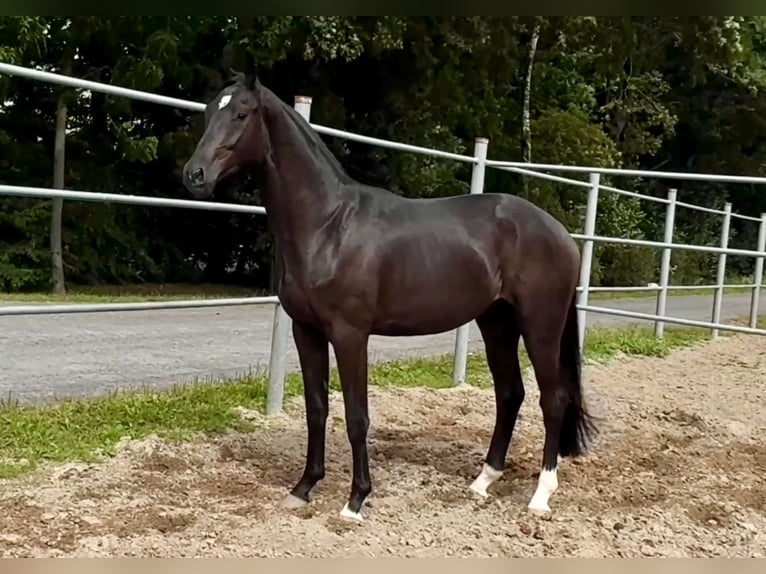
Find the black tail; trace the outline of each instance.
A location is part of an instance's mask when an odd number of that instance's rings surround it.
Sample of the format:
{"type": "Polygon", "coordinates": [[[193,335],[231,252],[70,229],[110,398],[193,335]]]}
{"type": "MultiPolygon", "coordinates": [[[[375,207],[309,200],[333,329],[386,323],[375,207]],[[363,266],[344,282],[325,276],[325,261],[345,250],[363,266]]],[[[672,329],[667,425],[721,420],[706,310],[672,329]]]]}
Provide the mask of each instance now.
{"type": "Polygon", "coordinates": [[[560,375],[569,393],[570,401],[565,412],[559,443],[559,454],[563,457],[575,457],[585,454],[588,448],[588,442],[597,432],[592,416],[586,411],[582,397],[581,376],[581,359],[579,341],[578,316],[576,306],[577,295],[576,290],[572,297],[560,345],[560,375]]]}

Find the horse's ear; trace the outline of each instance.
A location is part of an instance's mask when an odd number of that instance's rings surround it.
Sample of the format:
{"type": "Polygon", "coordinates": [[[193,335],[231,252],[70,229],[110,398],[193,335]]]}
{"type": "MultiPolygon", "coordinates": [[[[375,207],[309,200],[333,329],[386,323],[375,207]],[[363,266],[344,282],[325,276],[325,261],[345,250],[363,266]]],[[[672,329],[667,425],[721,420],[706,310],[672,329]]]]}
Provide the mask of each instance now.
{"type": "Polygon", "coordinates": [[[222,69],[221,74],[221,79],[224,84],[234,83],[243,79],[245,75],[229,66],[227,66],[222,69]]]}
{"type": "Polygon", "coordinates": [[[262,99],[262,85],[257,74],[254,74],[251,78],[249,87],[251,91],[255,94],[256,100],[260,106],[262,99]]]}

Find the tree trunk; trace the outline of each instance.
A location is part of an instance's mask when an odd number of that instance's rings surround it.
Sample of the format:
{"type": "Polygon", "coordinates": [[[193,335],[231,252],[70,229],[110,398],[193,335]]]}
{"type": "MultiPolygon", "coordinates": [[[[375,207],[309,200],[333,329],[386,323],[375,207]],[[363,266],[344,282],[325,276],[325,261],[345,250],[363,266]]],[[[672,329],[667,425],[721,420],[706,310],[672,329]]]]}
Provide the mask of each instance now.
{"type": "MultiPolygon", "coordinates": [[[[52,204],[50,240],[53,292],[57,294],[64,294],[66,290],[63,265],[62,246],[62,233],[63,199],[54,197],[52,204]]],[[[67,109],[64,90],[62,90],[58,97],[54,146],[54,162],[53,187],[57,189],[63,189],[64,185],[65,165],[65,143],[67,120],[67,109]]],[[[66,75],[71,74],[71,62],[68,58],[64,64],[62,71],[66,75]]]]}
{"type": "MultiPolygon", "coordinates": [[[[540,25],[538,22],[534,27],[530,44],[529,59],[524,88],[522,115],[522,161],[530,163],[532,156],[532,139],[530,110],[532,79],[533,68],[535,55],[540,34],[540,25]]],[[[523,188],[526,193],[528,181],[526,176],[522,176],[523,188]]]]}

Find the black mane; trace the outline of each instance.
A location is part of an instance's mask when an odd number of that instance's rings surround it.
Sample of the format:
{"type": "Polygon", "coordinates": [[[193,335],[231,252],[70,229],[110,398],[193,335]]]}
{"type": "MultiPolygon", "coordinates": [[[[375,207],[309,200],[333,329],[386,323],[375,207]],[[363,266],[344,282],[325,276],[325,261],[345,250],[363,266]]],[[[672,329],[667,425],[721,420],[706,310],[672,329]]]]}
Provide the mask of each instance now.
{"type": "Polygon", "coordinates": [[[354,181],[347,173],[339,161],[321,137],[295,109],[285,103],[281,99],[276,98],[289,116],[293,124],[302,135],[308,143],[312,144],[314,148],[325,161],[333,171],[334,175],[343,183],[353,183],[354,181]]]}
{"type": "MultiPolygon", "coordinates": [[[[337,178],[343,183],[352,183],[356,182],[349,175],[321,137],[292,106],[290,106],[265,87],[259,86],[261,90],[268,91],[280,105],[304,139],[317,151],[317,155],[327,163],[337,178]]],[[[251,84],[255,83],[255,78],[251,78],[240,72],[233,72],[231,76],[222,83],[221,90],[233,85],[237,85],[245,89],[252,90],[251,84]]]]}

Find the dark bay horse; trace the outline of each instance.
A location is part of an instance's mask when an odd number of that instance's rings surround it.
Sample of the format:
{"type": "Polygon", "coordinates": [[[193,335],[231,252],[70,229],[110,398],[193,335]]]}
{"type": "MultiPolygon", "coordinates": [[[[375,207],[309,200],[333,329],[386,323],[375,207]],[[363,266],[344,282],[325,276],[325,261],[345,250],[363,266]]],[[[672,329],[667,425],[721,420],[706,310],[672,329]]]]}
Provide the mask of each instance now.
{"type": "Polygon", "coordinates": [[[361,521],[361,508],[371,489],[367,446],[368,418],[368,339],[370,335],[405,336],[432,334],[451,330],[475,319],[482,335],[496,396],[496,422],[482,471],[469,488],[486,498],[488,486],[501,476],[515,423],[525,394],[518,358],[518,342],[522,335],[539,385],[545,435],[540,476],[528,508],[536,513],[549,511],[548,499],[558,487],[557,458],[584,455],[594,424],[585,410],[581,389],[581,364],[575,302],[579,271],[579,250],[565,228],[549,214],[522,198],[504,194],[477,194],[446,198],[410,199],[351,179],[321,139],[301,115],[255,79],[235,72],[205,110],[206,128],[183,172],[184,185],[195,198],[210,198],[219,182],[242,171],[257,177],[277,248],[278,267],[277,294],[292,323],[304,385],[308,438],[305,471],[283,503],[290,508],[308,503],[310,490],[325,476],[326,421],[328,416],[329,342],[335,351],[343,394],[347,432],[352,451],[353,473],[350,495],[340,515],[361,521]]]}

